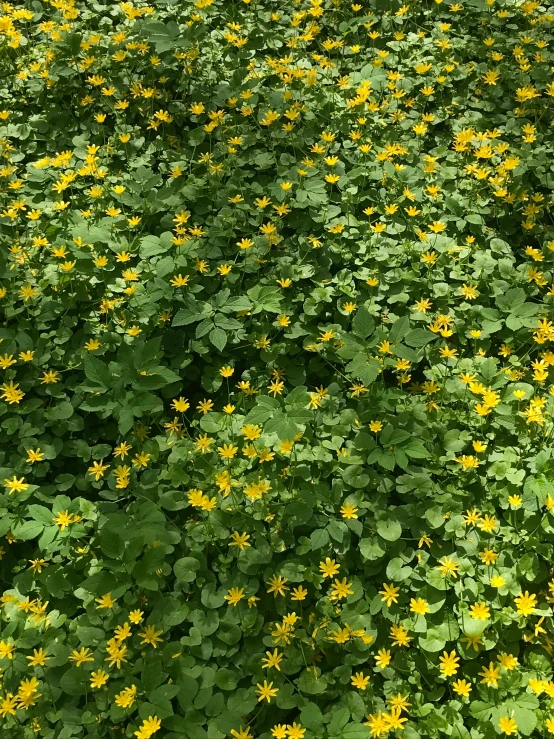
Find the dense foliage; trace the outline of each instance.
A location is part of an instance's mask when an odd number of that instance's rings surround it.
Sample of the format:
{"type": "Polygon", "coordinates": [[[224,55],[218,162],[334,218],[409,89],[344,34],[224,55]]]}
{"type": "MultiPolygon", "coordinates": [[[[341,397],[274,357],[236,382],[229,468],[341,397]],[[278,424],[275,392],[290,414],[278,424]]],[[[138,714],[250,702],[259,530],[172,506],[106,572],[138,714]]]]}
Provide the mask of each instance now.
{"type": "Polygon", "coordinates": [[[467,0],[462,3],[323,0],[155,0],[152,5],[76,0],[23,0],[0,8],[0,415],[1,737],[22,738],[358,739],[392,736],[485,739],[500,734],[553,735],[554,461],[552,442],[554,399],[554,166],[553,13],[534,0],[467,0]]]}

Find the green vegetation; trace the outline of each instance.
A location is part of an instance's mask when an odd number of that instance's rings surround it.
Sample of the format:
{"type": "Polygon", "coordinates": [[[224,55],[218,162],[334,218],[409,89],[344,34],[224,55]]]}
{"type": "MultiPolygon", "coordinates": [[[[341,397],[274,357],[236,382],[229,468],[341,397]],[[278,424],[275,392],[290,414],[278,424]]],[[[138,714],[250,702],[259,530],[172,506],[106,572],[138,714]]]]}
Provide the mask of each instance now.
{"type": "Polygon", "coordinates": [[[0,9],[0,596],[0,732],[3,739],[132,739],[365,739],[371,737],[490,739],[499,734],[541,737],[554,733],[553,628],[554,487],[553,426],[554,311],[553,39],[550,9],[530,0],[468,0],[464,3],[307,0],[232,2],[225,0],[155,0],[152,5],[72,0],[23,0],[0,9]]]}

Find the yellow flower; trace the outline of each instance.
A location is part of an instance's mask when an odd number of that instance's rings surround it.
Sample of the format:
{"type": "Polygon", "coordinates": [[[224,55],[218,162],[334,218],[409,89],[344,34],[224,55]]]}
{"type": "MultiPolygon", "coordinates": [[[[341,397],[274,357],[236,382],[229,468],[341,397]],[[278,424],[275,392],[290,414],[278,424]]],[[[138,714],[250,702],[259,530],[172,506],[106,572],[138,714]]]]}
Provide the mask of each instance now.
{"type": "Polygon", "coordinates": [[[518,664],[518,658],[510,654],[503,654],[499,660],[500,666],[508,671],[512,671],[518,664]]]}
{"type": "Polygon", "coordinates": [[[400,591],[400,589],[393,585],[383,584],[383,590],[379,591],[379,593],[382,597],[381,596],[381,601],[386,603],[389,608],[393,603],[398,602],[398,594],[400,591]]]}
{"type": "Polygon", "coordinates": [[[358,518],[357,514],[358,508],[350,502],[346,502],[341,508],[340,511],[343,518],[350,519],[356,519],[358,518]]]}
{"type": "Polygon", "coordinates": [[[442,656],[439,657],[440,666],[440,670],[442,674],[446,677],[448,677],[456,674],[459,666],[460,658],[457,656],[455,651],[453,651],[449,654],[445,650],[442,656]]]}
{"type": "Polygon", "coordinates": [[[72,654],[69,656],[69,660],[75,662],[76,666],[79,667],[83,664],[87,662],[93,662],[94,660],[90,649],[83,647],[79,650],[73,650],[72,654]]]}
{"type": "Polygon", "coordinates": [[[98,670],[91,673],[90,683],[92,688],[96,689],[100,688],[108,682],[109,676],[106,672],[102,670],[98,670]]]}
{"type": "Polygon", "coordinates": [[[515,598],[515,603],[517,610],[518,615],[527,616],[532,615],[535,611],[535,607],[537,604],[537,598],[535,594],[531,594],[527,591],[524,593],[520,593],[520,595],[515,598]]]}
{"type": "Polygon", "coordinates": [[[170,280],[170,284],[174,287],[183,287],[187,285],[190,279],[190,275],[183,276],[180,274],[177,275],[170,280]]]}
{"type": "Polygon", "coordinates": [[[67,526],[74,522],[74,518],[73,514],[69,513],[69,511],[62,511],[56,515],[53,519],[53,523],[59,526],[63,532],[67,526]]]}
{"type": "Polygon", "coordinates": [[[351,684],[360,690],[365,691],[368,683],[369,683],[370,677],[368,676],[364,676],[363,672],[358,672],[353,676],[351,678],[351,684]]]}
{"type": "Polygon", "coordinates": [[[276,696],[279,690],[278,688],[273,688],[273,683],[268,683],[265,679],[263,685],[258,683],[257,686],[256,692],[258,695],[258,702],[265,700],[269,703],[272,698],[276,696]]]}
{"type": "Polygon", "coordinates": [[[230,537],[232,540],[229,546],[235,546],[242,551],[246,547],[251,546],[248,540],[250,539],[250,535],[246,533],[240,534],[235,530],[230,537]]]}
{"type": "Polygon", "coordinates": [[[390,637],[392,641],[392,646],[409,646],[409,642],[413,640],[413,637],[408,636],[408,631],[404,627],[400,625],[395,624],[390,627],[390,637]]]}
{"type": "Polygon", "coordinates": [[[26,461],[32,464],[36,462],[41,462],[44,458],[44,453],[38,447],[36,450],[28,449],[27,452],[27,459],[26,461]]]}
{"type": "Polygon", "coordinates": [[[223,444],[223,447],[218,447],[218,451],[220,455],[223,459],[233,459],[238,451],[238,447],[232,444],[223,444]]]}
{"type": "Polygon", "coordinates": [[[4,485],[8,490],[8,494],[12,494],[14,492],[23,492],[29,488],[29,484],[25,483],[23,476],[19,479],[14,475],[13,479],[6,478],[4,481],[4,485]]]}
{"type": "Polygon", "coordinates": [[[441,563],[437,567],[441,572],[441,576],[445,577],[449,575],[456,579],[459,567],[459,562],[455,561],[450,557],[443,557],[439,562],[441,563]]]}
{"type": "Polygon", "coordinates": [[[125,622],[123,626],[119,625],[115,628],[114,633],[115,636],[118,640],[123,641],[131,636],[132,632],[128,622],[125,622]]]}
{"type": "Polygon", "coordinates": [[[392,658],[390,650],[380,649],[375,659],[376,664],[379,668],[384,669],[388,666],[392,658]]]}
{"type": "Polygon", "coordinates": [[[138,636],[142,638],[141,644],[150,644],[155,648],[163,641],[159,636],[164,632],[161,628],[158,632],[154,626],[151,625],[146,627],[143,632],[139,632],[138,636]]]}
{"type": "Polygon", "coordinates": [[[328,598],[332,601],[338,600],[346,598],[355,592],[351,589],[352,583],[348,582],[346,577],[341,581],[335,579],[333,583],[331,591],[328,598]]]}
{"type": "Polygon", "coordinates": [[[363,724],[370,729],[371,737],[379,737],[389,732],[389,726],[386,713],[379,712],[378,714],[370,714],[366,717],[367,721],[363,724]]]}
{"type": "Polygon", "coordinates": [[[498,726],[504,734],[509,735],[517,733],[518,729],[515,719],[512,717],[507,716],[499,717],[498,726]]]}
{"type": "Polygon", "coordinates": [[[430,611],[429,605],[427,601],[422,598],[418,598],[416,599],[412,598],[410,602],[410,610],[418,615],[424,615],[430,611]]]}
{"type": "Polygon", "coordinates": [[[230,735],[236,739],[253,739],[253,735],[250,732],[249,728],[243,729],[241,725],[238,731],[233,729],[231,730],[230,735]]]}
{"type": "Polygon", "coordinates": [[[277,649],[272,652],[268,651],[266,652],[266,656],[262,661],[262,669],[269,669],[273,668],[280,671],[280,664],[283,658],[283,654],[279,653],[277,649]]]}
{"type": "Polygon", "coordinates": [[[500,668],[495,667],[493,662],[491,661],[488,668],[484,667],[478,675],[483,678],[480,682],[484,683],[487,687],[491,687],[498,688],[498,680],[501,679],[500,672],[500,668]]]}
{"type": "Polygon", "coordinates": [[[27,656],[28,664],[29,667],[34,666],[39,666],[44,667],[49,658],[44,650],[41,648],[39,649],[34,649],[31,657],[27,656]]]}
{"type": "Polygon", "coordinates": [[[229,605],[235,606],[236,607],[239,602],[245,597],[244,592],[244,588],[238,588],[234,587],[234,588],[229,589],[228,593],[223,597],[228,601],[229,605]]]}
{"type": "Polygon", "coordinates": [[[485,547],[484,551],[479,553],[479,555],[483,563],[488,566],[494,564],[498,558],[499,555],[493,551],[486,548],[485,547]]]}
{"type": "Polygon", "coordinates": [[[180,397],[176,400],[172,401],[171,405],[173,409],[179,412],[186,412],[190,407],[189,403],[184,397],[180,397]]]}
{"type": "Polygon", "coordinates": [[[304,601],[309,591],[301,586],[297,587],[292,589],[291,592],[291,601],[304,601]]]}
{"type": "Polygon", "coordinates": [[[473,619],[480,620],[488,620],[490,617],[490,609],[486,604],[482,603],[474,603],[469,609],[469,613],[473,619]]]}
{"type": "Polygon", "coordinates": [[[15,646],[8,642],[2,640],[0,643],[0,659],[9,658],[7,659],[12,660],[15,652],[15,646]]]}
{"type": "Polygon", "coordinates": [[[468,697],[472,689],[471,683],[463,679],[453,682],[452,685],[454,692],[463,697],[468,697]]]}
{"type": "Polygon", "coordinates": [[[111,593],[108,593],[101,597],[96,599],[96,602],[99,604],[96,609],[111,609],[117,601],[111,597],[111,593]]]}
{"type": "Polygon", "coordinates": [[[269,579],[268,584],[269,586],[267,590],[267,594],[274,593],[275,598],[278,595],[285,596],[285,591],[289,590],[288,585],[286,587],[287,579],[279,575],[274,575],[269,579]]]}
{"type": "Polygon", "coordinates": [[[16,708],[18,708],[18,697],[7,691],[0,704],[0,716],[4,718],[8,715],[16,715],[16,708]]]}
{"type": "Polygon", "coordinates": [[[335,576],[339,572],[340,566],[336,562],[336,561],[327,557],[324,562],[320,562],[319,567],[321,573],[323,578],[329,577],[330,578],[335,576]]]}
{"type": "Polygon", "coordinates": [[[161,728],[161,721],[155,716],[150,716],[144,720],[138,730],[133,733],[139,739],[148,739],[161,728]]]}

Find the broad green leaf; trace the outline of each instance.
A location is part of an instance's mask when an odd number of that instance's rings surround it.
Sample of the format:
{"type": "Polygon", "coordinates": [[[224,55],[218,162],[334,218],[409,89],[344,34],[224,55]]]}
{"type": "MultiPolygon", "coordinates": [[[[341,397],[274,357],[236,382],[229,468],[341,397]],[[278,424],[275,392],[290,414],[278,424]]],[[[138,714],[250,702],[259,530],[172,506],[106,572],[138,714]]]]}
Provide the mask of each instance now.
{"type": "Polygon", "coordinates": [[[402,527],[400,523],[392,518],[377,521],[377,533],[384,539],[388,541],[395,541],[400,538],[402,531],[402,527]]]}

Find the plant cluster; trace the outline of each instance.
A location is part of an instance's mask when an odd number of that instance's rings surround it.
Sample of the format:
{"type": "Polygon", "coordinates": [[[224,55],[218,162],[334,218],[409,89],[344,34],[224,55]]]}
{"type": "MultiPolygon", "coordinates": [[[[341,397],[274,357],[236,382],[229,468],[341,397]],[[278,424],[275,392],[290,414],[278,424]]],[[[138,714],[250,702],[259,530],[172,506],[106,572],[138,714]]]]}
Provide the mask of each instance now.
{"type": "Polygon", "coordinates": [[[0,7],[0,732],[5,738],[306,739],[545,737],[554,733],[553,648],[554,558],[554,167],[554,13],[536,0],[391,0],[153,0],[152,4],[103,0],[20,0],[0,7]]]}

